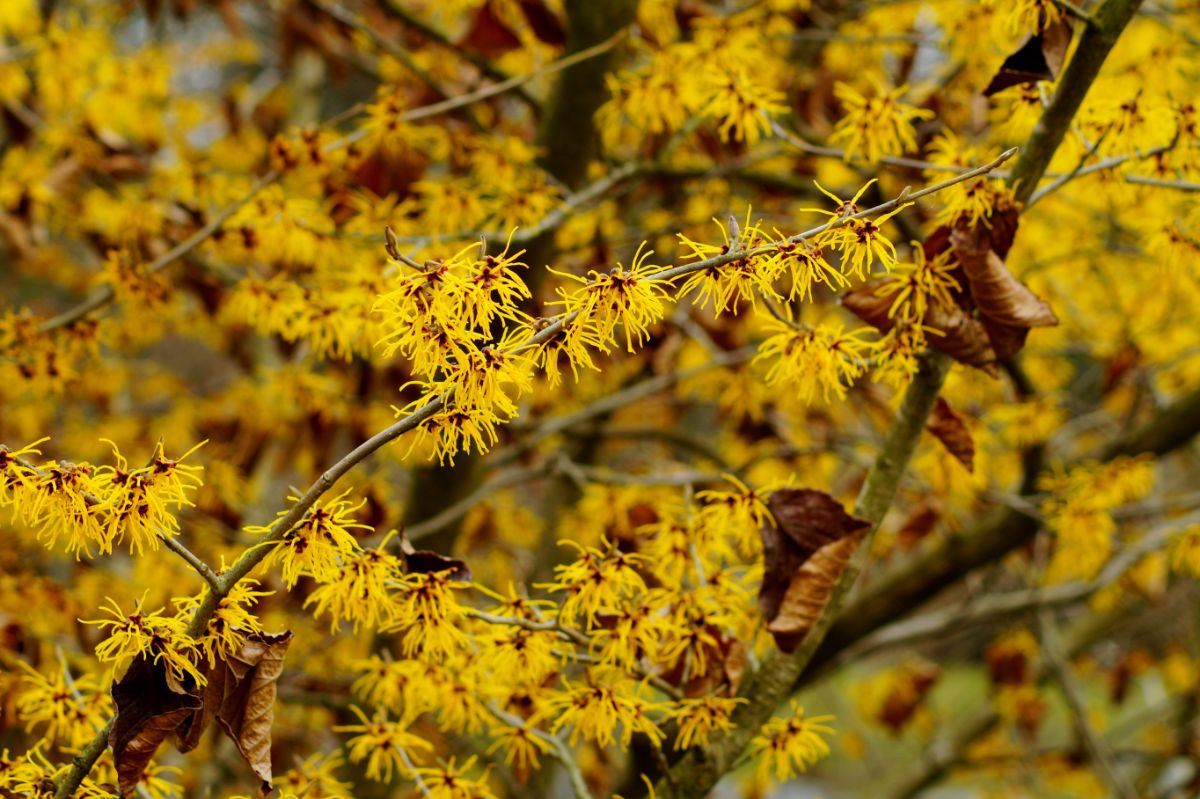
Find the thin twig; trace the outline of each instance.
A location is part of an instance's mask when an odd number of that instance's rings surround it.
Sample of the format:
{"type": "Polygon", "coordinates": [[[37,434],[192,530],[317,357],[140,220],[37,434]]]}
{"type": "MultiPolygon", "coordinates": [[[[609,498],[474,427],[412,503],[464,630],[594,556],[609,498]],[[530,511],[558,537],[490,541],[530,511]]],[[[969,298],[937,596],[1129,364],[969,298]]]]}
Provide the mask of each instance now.
{"type": "Polygon", "coordinates": [[[1087,748],[1092,760],[1099,766],[1098,770],[1107,783],[1112,793],[1124,799],[1137,799],[1138,793],[1127,777],[1120,769],[1106,740],[1095,730],[1088,717],[1088,709],[1064,655],[1061,640],[1049,610],[1045,610],[1039,614],[1039,626],[1041,642],[1041,653],[1061,691],[1071,713],[1076,731],[1087,748]]]}
{"type": "MultiPolygon", "coordinates": [[[[200,558],[193,553],[180,541],[163,530],[158,529],[158,537],[163,543],[165,547],[180,555],[212,588],[218,587],[218,579],[214,570],[200,558]]],[[[17,463],[23,468],[42,478],[48,476],[48,472],[39,468],[24,458],[14,457],[13,461],[17,463]]],[[[97,508],[104,505],[103,500],[89,492],[81,492],[80,496],[89,507],[97,508]]]]}
{"type": "MultiPolygon", "coordinates": [[[[60,646],[56,646],[56,656],[62,666],[64,681],[66,685],[76,702],[83,703],[84,699],[71,673],[63,648],[60,646]]],[[[154,799],[145,785],[140,780],[136,787],[137,794],[144,799],[154,799]]],[[[102,730],[100,725],[95,725],[98,732],[102,730]]],[[[103,730],[107,737],[107,726],[103,730]]]]}
{"type": "MultiPolygon", "coordinates": [[[[795,148],[809,154],[836,158],[842,160],[870,163],[862,156],[848,157],[847,152],[840,148],[812,144],[794,135],[775,120],[771,120],[771,128],[776,135],[795,148]]],[[[957,174],[968,171],[969,167],[962,167],[897,156],[882,156],[878,162],[887,165],[905,168],[912,168],[928,171],[947,172],[957,174]]]]}
{"type": "MultiPolygon", "coordinates": [[[[399,20],[406,26],[415,30],[429,40],[451,51],[457,56],[467,61],[477,68],[484,75],[494,80],[501,81],[508,80],[511,76],[497,67],[490,59],[458,46],[448,36],[403,7],[401,0],[384,0],[377,5],[386,15],[399,20]]],[[[539,102],[522,87],[517,87],[514,93],[520,100],[532,108],[537,109],[539,102]]]]}
{"type": "Polygon", "coordinates": [[[402,762],[412,776],[414,782],[422,795],[429,799],[433,799],[432,795],[426,783],[417,771],[414,763],[404,747],[400,743],[392,741],[402,762]]]}
{"type": "Polygon", "coordinates": [[[756,352],[756,348],[748,347],[714,356],[709,362],[688,369],[669,372],[633,384],[621,390],[602,397],[572,412],[551,418],[542,422],[519,442],[496,451],[494,458],[507,461],[520,455],[550,437],[598,416],[604,415],[634,402],[654,395],[672,386],[713,369],[736,365],[750,360],[756,352]]]}
{"type": "Polygon", "coordinates": [[[525,468],[516,468],[502,473],[493,479],[481,485],[468,495],[443,509],[435,515],[414,524],[405,529],[405,537],[411,541],[416,541],[438,532],[464,516],[473,508],[492,495],[517,485],[535,480],[550,473],[550,464],[539,464],[525,468]]]}
{"type": "MultiPolygon", "coordinates": [[[[526,619],[512,616],[504,616],[471,608],[466,609],[467,615],[490,624],[520,627],[529,631],[557,633],[562,639],[570,642],[586,650],[591,647],[591,640],[587,634],[573,627],[563,624],[557,620],[526,619]]],[[[657,676],[637,666],[633,672],[660,691],[674,699],[679,699],[681,695],[679,689],[657,676]]]]}
{"type": "Polygon", "coordinates": [[[176,553],[184,560],[208,583],[210,587],[216,589],[220,585],[218,576],[214,570],[200,558],[190,551],[177,537],[168,536],[160,532],[161,538],[165,547],[176,553]]]}
{"type": "Polygon", "coordinates": [[[1200,183],[1193,182],[1182,180],[1170,180],[1148,176],[1136,175],[1125,175],[1124,179],[1130,183],[1170,189],[1187,192],[1200,192],[1200,183]]]}
{"type": "MultiPolygon", "coordinates": [[[[193,250],[219,230],[223,224],[256,196],[260,192],[279,178],[281,174],[272,169],[258,180],[246,194],[220,211],[206,224],[186,239],[147,265],[145,271],[149,274],[156,273],[193,250]]],[[[111,285],[106,285],[90,298],[60,314],[44,321],[38,327],[39,332],[47,332],[70,324],[107,305],[115,299],[115,292],[111,285]]]]}
{"type": "MultiPolygon", "coordinates": [[[[408,52],[390,39],[382,35],[378,29],[370,25],[363,19],[332,0],[310,0],[313,4],[332,18],[369,38],[377,47],[399,61],[402,65],[433,91],[441,99],[448,99],[451,95],[436,79],[414,61],[408,52]]],[[[478,129],[482,130],[482,124],[471,114],[469,120],[478,129]]]]}
{"type": "Polygon", "coordinates": [[[491,702],[483,702],[484,706],[490,714],[503,723],[516,728],[527,729],[530,733],[552,746],[554,756],[566,769],[576,799],[592,799],[585,777],[566,744],[558,736],[528,725],[526,721],[517,716],[507,713],[491,702]]]}
{"type": "Polygon", "coordinates": [[[839,655],[827,668],[834,668],[837,663],[856,662],[870,654],[948,633],[960,632],[968,627],[996,619],[1010,619],[1019,614],[1076,603],[1085,600],[1116,582],[1144,557],[1160,548],[1171,538],[1187,527],[1200,521],[1200,513],[1194,513],[1158,526],[1111,560],[1093,580],[1010,592],[986,597],[965,608],[957,606],[931,612],[898,621],[873,633],[839,655]]]}

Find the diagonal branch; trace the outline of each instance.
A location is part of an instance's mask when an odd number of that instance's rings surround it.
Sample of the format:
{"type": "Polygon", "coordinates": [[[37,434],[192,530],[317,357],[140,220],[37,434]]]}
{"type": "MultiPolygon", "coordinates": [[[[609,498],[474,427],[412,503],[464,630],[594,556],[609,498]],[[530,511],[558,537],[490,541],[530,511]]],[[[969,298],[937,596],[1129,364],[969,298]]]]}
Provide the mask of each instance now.
{"type": "Polygon", "coordinates": [[[872,522],[872,529],[839,577],[829,601],[819,620],[791,656],[775,649],[766,657],[758,670],[743,681],[739,695],[749,700],[732,715],[733,728],[705,750],[693,749],[669,771],[670,781],[680,786],[685,796],[704,796],[734,764],[751,739],[791,692],[793,684],[803,672],[840,611],[848,593],[865,563],[875,531],[889,508],[950,367],[950,358],[940,353],[928,353],[906,392],[896,419],[869,473],[854,509],[854,515],[872,522]]]}
{"type": "MultiPolygon", "coordinates": [[[[551,63],[546,66],[466,94],[409,110],[399,117],[404,121],[415,121],[467,106],[512,90],[536,78],[555,73],[608,52],[627,34],[624,30],[615,36],[597,45],[551,63]]],[[[223,224],[262,191],[282,177],[282,173],[272,170],[262,176],[246,194],[221,210],[208,223],[147,266],[146,271],[151,274],[160,271],[189,253],[217,232],[223,224]]],[[[113,302],[116,298],[113,287],[106,286],[91,297],[64,312],[41,323],[38,328],[41,333],[66,326],[113,302]]],[[[369,130],[361,129],[330,143],[324,152],[333,152],[357,143],[369,135],[369,130]]]]}

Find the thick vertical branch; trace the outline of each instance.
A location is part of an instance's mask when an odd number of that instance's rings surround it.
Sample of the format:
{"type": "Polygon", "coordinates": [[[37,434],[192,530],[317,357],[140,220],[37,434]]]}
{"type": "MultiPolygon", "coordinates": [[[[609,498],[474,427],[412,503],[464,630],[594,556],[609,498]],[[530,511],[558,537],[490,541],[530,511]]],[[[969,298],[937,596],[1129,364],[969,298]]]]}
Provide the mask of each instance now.
{"type": "Polygon", "coordinates": [[[951,360],[941,353],[929,353],[905,394],[897,418],[872,466],[855,507],[854,515],[872,522],[873,528],[841,575],[822,616],[797,650],[789,655],[774,649],[755,673],[744,681],[739,694],[748,700],[733,716],[735,727],[706,750],[693,750],[672,768],[670,780],[682,796],[703,797],[730,767],[762,725],[790,693],[793,685],[812,657],[841,608],[869,553],[871,539],[890,506],[948,372],[951,360]]]}
{"type": "MultiPolygon", "coordinates": [[[[604,77],[614,66],[617,53],[610,50],[602,56],[564,71],[555,85],[540,122],[536,143],[544,150],[538,164],[557,180],[573,190],[584,184],[588,164],[599,152],[599,130],[594,121],[595,113],[609,97],[604,77]]],[[[568,28],[567,54],[573,53],[609,39],[634,20],[635,4],[632,0],[565,0],[568,28]]],[[[547,231],[529,243],[525,260],[531,267],[527,281],[536,299],[539,288],[547,274],[544,266],[553,261],[553,231],[547,231]]]]}
{"type": "MultiPolygon", "coordinates": [[[[573,189],[578,188],[585,177],[587,165],[597,152],[598,130],[593,119],[595,112],[609,96],[604,77],[612,66],[615,55],[611,50],[604,55],[564,71],[558,81],[540,124],[537,141],[545,150],[539,164],[556,178],[573,189]]],[[[568,26],[567,54],[574,53],[608,40],[633,20],[635,4],[632,0],[567,0],[565,4],[568,26]]]]}
{"type": "MultiPolygon", "coordinates": [[[[671,771],[671,782],[689,796],[704,796],[728,770],[756,732],[793,689],[838,616],[845,597],[862,567],[871,541],[869,536],[839,579],[833,595],[820,620],[792,656],[773,650],[760,669],[743,683],[741,695],[749,700],[734,716],[736,727],[706,750],[691,750],[671,771]]],[[[1071,122],[1120,34],[1143,0],[1105,0],[1083,33],[1075,55],[1063,75],[1056,95],[1044,111],[1009,178],[1019,202],[1028,200],[1070,127],[1071,122]]],[[[854,512],[877,526],[894,498],[895,491],[945,377],[949,362],[941,355],[927,359],[905,396],[899,418],[872,468],[854,512]]],[[[986,541],[988,554],[1007,552],[1012,547],[989,537],[986,541]]],[[[1040,469],[1040,458],[1034,458],[1027,481],[1040,469]]],[[[916,583],[923,583],[921,575],[914,575],[916,583]]]]}
{"type": "Polygon", "coordinates": [[[1073,58],[1061,77],[1056,93],[1040,118],[1011,173],[1009,182],[1014,188],[1017,201],[1024,203],[1031,197],[1106,59],[1122,32],[1142,4],[1142,0],[1106,0],[1093,14],[1082,34],[1073,58]]]}

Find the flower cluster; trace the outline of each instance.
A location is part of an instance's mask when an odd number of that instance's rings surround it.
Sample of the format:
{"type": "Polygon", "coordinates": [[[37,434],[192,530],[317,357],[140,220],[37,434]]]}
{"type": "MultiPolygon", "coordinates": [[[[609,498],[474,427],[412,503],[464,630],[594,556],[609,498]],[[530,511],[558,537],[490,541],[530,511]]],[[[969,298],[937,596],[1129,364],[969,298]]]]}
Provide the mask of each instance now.
{"type": "Polygon", "coordinates": [[[134,555],[146,548],[157,549],[161,540],[179,535],[180,530],[176,512],[193,504],[189,496],[200,484],[199,467],[182,463],[198,446],[176,459],[166,458],[160,442],[147,466],[132,468],[111,441],[115,465],[95,467],[87,463],[48,461],[35,466],[26,459],[40,452],[35,448],[42,441],[11,452],[0,445],[0,507],[10,507],[12,515],[37,532],[37,538],[53,549],[61,537],[65,540],[65,550],[77,558],[92,557],[93,545],[102,554],[112,553],[114,545],[128,544],[134,555]]]}
{"type": "Polygon", "coordinates": [[[1110,511],[1121,505],[1147,496],[1154,486],[1155,472],[1153,461],[1142,459],[1119,459],[1106,464],[1090,462],[1076,466],[1063,473],[1047,477],[1039,486],[1051,493],[1042,507],[1048,526],[1056,535],[1056,547],[1045,574],[1045,581],[1052,584],[1073,579],[1091,579],[1107,563],[1112,552],[1117,525],[1110,511]]]}

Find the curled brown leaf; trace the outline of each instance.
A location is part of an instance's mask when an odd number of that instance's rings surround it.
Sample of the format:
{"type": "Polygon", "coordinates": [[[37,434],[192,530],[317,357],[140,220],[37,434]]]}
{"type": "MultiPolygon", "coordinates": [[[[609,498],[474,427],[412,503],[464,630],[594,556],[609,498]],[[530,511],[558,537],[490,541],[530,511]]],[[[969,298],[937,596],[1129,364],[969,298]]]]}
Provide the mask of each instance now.
{"type": "Polygon", "coordinates": [[[1049,305],[1039,298],[1010,272],[1002,259],[991,249],[989,239],[978,230],[956,229],[951,235],[951,242],[969,283],[971,295],[982,316],[998,324],[1025,328],[1056,325],[1058,321],[1049,305]]]}
{"type": "Polygon", "coordinates": [[[945,399],[938,397],[926,429],[936,437],[954,457],[964,465],[968,471],[973,472],[975,449],[973,438],[963,419],[954,411],[945,399]]]}
{"type": "Polygon", "coordinates": [[[1044,80],[1049,81],[1056,79],[1062,68],[1072,35],[1070,22],[1065,19],[1059,19],[1025,41],[1018,49],[1008,56],[983,92],[985,96],[990,96],[1010,87],[1044,80]]]}
{"type": "Polygon", "coordinates": [[[132,663],[122,678],[114,684],[111,691],[116,713],[109,736],[121,794],[127,797],[134,792],[146,769],[162,742],[175,733],[181,724],[201,707],[201,699],[193,694],[177,692],[169,685],[165,667],[140,657],[132,663]]]}
{"type": "Polygon", "coordinates": [[[782,651],[793,652],[820,617],[850,557],[871,526],[870,522],[850,516],[836,499],[823,492],[811,489],[781,489],[770,496],[768,504],[777,524],[764,526],[761,532],[763,544],[764,574],[758,600],[768,622],[767,628],[782,651]]]}

